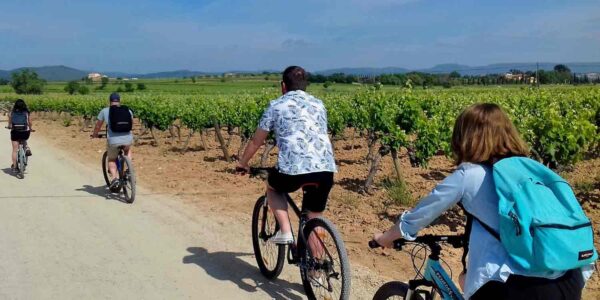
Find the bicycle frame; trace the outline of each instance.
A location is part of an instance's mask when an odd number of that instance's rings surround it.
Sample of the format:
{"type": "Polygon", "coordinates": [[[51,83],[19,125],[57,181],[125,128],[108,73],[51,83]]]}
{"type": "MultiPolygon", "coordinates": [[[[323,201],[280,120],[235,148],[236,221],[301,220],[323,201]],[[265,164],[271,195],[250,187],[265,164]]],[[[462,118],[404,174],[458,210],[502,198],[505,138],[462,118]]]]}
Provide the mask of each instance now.
{"type": "Polygon", "coordinates": [[[406,299],[410,299],[417,289],[418,287],[422,286],[433,287],[433,289],[430,293],[423,291],[421,292],[426,294],[426,300],[432,300],[436,297],[436,292],[440,294],[442,300],[464,300],[462,294],[456,286],[439,261],[440,259],[441,246],[436,243],[431,243],[429,246],[431,250],[431,254],[428,256],[425,267],[425,271],[422,279],[412,280],[409,281],[409,288],[407,292],[406,299]]]}
{"type": "Polygon", "coordinates": [[[462,294],[455,285],[450,277],[441,265],[438,260],[430,257],[426,262],[424,278],[419,280],[413,280],[409,281],[409,289],[406,295],[406,299],[410,299],[419,286],[423,286],[434,287],[434,290],[428,295],[427,299],[435,299],[436,291],[440,293],[443,300],[464,300],[462,294]]]}
{"type": "MultiPolygon", "coordinates": [[[[299,219],[298,240],[302,240],[302,245],[307,245],[307,241],[301,229],[304,228],[304,224],[306,223],[307,219],[306,215],[296,204],[290,196],[286,193],[284,195],[287,202],[299,219]]],[[[299,258],[297,257],[297,253],[299,253],[298,249],[296,248],[298,244],[294,245],[293,244],[287,249],[291,250],[292,257],[288,256],[288,263],[295,264],[299,262],[299,258]]],[[[266,209],[271,209],[268,207],[268,200],[266,192],[265,195],[265,199],[267,199],[264,204],[266,209]]],[[[265,229],[262,227],[263,234],[265,229]]],[[[287,219],[289,220],[291,226],[291,220],[287,219]]],[[[264,228],[264,222],[263,225],[264,228]]]]}

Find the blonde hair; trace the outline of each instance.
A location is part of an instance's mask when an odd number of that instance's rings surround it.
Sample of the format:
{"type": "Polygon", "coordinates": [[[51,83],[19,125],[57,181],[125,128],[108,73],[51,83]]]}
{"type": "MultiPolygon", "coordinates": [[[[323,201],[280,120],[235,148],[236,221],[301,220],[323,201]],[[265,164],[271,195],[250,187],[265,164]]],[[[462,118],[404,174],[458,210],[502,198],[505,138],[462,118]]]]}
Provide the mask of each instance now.
{"type": "Polygon", "coordinates": [[[491,164],[500,159],[515,156],[526,156],[530,153],[527,146],[520,136],[517,130],[507,115],[498,105],[490,103],[475,104],[467,108],[460,114],[455,123],[452,136],[451,147],[455,157],[457,164],[465,162],[491,164]]]}

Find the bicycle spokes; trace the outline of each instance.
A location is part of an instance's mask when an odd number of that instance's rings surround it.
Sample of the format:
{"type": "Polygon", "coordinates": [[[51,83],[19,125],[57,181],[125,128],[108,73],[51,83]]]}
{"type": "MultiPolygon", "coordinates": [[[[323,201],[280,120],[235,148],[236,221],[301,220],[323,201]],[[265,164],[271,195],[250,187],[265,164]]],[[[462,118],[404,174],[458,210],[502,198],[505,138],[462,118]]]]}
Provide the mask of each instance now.
{"type": "Polygon", "coordinates": [[[306,268],[308,277],[312,285],[315,292],[315,296],[319,299],[339,299],[342,287],[342,283],[339,269],[341,265],[340,258],[337,254],[335,242],[327,230],[318,226],[309,234],[308,241],[309,255],[306,268]]]}
{"type": "Polygon", "coordinates": [[[277,265],[278,253],[278,247],[276,244],[268,242],[269,239],[274,236],[277,231],[279,227],[274,217],[274,215],[270,214],[269,209],[266,205],[262,209],[261,218],[259,222],[260,226],[261,226],[259,234],[259,242],[261,247],[262,257],[265,266],[270,267],[277,265]]]}

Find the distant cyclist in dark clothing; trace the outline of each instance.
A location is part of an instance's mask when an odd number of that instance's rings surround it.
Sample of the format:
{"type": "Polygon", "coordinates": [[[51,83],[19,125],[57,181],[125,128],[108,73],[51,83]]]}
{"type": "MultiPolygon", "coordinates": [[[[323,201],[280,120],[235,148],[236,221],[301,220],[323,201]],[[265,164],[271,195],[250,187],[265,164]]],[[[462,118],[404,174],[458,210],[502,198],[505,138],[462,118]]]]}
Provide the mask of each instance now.
{"type": "Polygon", "coordinates": [[[32,128],[32,124],[30,116],[30,113],[24,100],[18,99],[15,103],[9,115],[8,120],[8,128],[11,129],[12,158],[11,170],[15,170],[18,149],[19,147],[19,141],[25,141],[26,156],[31,156],[32,154],[30,149],[26,142],[29,139],[32,128]]]}

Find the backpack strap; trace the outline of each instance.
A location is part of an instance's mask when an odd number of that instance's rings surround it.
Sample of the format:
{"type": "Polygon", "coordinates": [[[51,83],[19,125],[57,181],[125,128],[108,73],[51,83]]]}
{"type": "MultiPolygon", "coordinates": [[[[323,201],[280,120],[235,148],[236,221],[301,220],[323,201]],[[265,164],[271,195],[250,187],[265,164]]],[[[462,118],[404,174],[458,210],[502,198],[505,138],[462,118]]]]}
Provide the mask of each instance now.
{"type": "Polygon", "coordinates": [[[464,233],[463,242],[463,253],[461,258],[461,262],[463,267],[463,273],[467,272],[466,262],[466,258],[469,250],[469,243],[470,235],[472,228],[472,223],[473,219],[472,215],[467,213],[465,209],[464,209],[461,204],[460,206],[463,210],[466,216],[465,235],[464,233]]]}
{"type": "Polygon", "coordinates": [[[500,237],[498,233],[493,229],[485,223],[467,211],[462,204],[463,203],[458,203],[458,205],[463,211],[466,217],[466,221],[465,230],[463,241],[463,254],[461,258],[461,262],[463,266],[463,272],[466,273],[467,271],[466,263],[466,259],[469,249],[469,242],[470,236],[472,229],[473,220],[478,221],[486,231],[499,241],[500,241],[500,237]]]}

